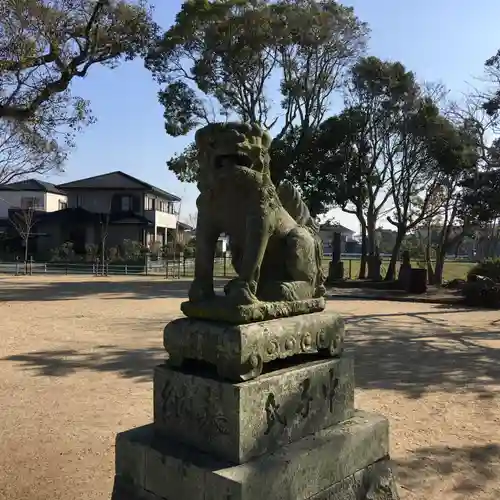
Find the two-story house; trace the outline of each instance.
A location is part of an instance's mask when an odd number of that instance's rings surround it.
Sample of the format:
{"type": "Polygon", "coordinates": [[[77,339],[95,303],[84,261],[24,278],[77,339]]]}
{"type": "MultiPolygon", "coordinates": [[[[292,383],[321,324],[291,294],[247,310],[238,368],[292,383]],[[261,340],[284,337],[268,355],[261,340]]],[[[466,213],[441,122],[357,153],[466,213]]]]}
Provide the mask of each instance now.
{"type": "Polygon", "coordinates": [[[56,212],[67,207],[67,199],[66,194],[52,184],[44,181],[33,179],[26,180],[0,185],[0,252],[24,254],[25,238],[20,235],[27,231],[30,251],[36,251],[36,244],[32,244],[39,239],[36,232],[35,223],[40,217],[49,212],[56,212]]]}
{"type": "Polygon", "coordinates": [[[108,248],[120,245],[126,239],[137,241],[149,246],[154,242],[164,245],[172,239],[177,225],[177,215],[180,198],[161,189],[123,172],[117,171],[62,184],[56,187],[67,195],[67,208],[50,214],[45,214],[37,224],[38,231],[46,236],[37,247],[45,253],[67,241],[73,242],[75,253],[84,253],[86,244],[100,245],[104,239],[108,248]]]}
{"type": "Polygon", "coordinates": [[[0,220],[5,220],[9,218],[9,211],[31,209],[38,212],[52,212],[64,209],[67,205],[67,199],[66,194],[53,184],[39,180],[33,179],[30,179],[12,183],[0,185],[0,220]]]}

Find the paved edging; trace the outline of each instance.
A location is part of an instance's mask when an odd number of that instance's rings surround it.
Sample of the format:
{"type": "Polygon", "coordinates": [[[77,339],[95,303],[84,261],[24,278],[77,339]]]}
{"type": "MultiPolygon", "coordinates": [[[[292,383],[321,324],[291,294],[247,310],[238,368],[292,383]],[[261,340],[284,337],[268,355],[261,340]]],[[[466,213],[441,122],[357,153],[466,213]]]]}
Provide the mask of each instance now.
{"type": "Polygon", "coordinates": [[[352,299],[361,300],[389,301],[396,302],[428,303],[450,305],[462,305],[461,297],[432,297],[410,296],[412,297],[404,296],[393,296],[369,294],[358,293],[342,294],[338,292],[330,293],[327,292],[327,298],[335,300],[348,300],[352,299]]]}

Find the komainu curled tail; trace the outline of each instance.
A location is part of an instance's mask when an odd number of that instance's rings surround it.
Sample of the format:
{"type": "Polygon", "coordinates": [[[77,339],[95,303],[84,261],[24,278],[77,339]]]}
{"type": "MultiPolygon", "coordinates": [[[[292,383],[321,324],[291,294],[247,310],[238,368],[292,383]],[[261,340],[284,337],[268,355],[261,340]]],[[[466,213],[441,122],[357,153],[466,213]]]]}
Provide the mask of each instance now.
{"type": "Polygon", "coordinates": [[[323,243],[319,235],[319,224],[313,218],[299,191],[295,188],[291,182],[285,180],[281,182],[277,190],[280,201],[283,207],[295,221],[299,225],[308,229],[315,241],[315,252],[316,264],[318,271],[315,286],[315,297],[322,297],[326,291],[324,284],[326,277],[322,267],[323,262],[323,243]]]}

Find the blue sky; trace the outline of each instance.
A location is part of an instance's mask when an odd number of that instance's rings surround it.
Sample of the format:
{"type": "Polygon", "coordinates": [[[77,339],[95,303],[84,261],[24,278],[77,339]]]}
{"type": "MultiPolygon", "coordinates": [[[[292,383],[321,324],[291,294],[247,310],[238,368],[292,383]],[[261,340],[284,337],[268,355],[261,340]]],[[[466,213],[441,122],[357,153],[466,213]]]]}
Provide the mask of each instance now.
{"type": "MultiPolygon", "coordinates": [[[[65,173],[48,178],[53,182],[60,183],[113,170],[121,170],[183,197],[181,212],[182,220],[195,211],[196,187],[179,182],[166,167],[165,161],[189,143],[189,138],[171,138],[164,133],[161,105],[157,102],[157,87],[141,61],[133,61],[113,70],[95,67],[84,80],[76,82],[73,87],[74,94],[90,100],[97,122],[77,137],[77,147],[67,163],[65,173]]],[[[443,82],[457,97],[472,84],[478,85],[477,77],[481,76],[484,61],[499,49],[498,22],[500,18],[500,2],[496,0],[482,0],[477,2],[450,0],[421,0],[414,2],[399,0],[351,0],[343,3],[354,7],[358,17],[369,24],[372,29],[369,52],[383,59],[400,60],[422,80],[443,82]]],[[[179,0],[156,0],[156,20],[165,28],[171,25],[183,1],[179,0]]],[[[332,213],[338,221],[354,230],[359,230],[356,218],[336,210],[332,213]]]]}

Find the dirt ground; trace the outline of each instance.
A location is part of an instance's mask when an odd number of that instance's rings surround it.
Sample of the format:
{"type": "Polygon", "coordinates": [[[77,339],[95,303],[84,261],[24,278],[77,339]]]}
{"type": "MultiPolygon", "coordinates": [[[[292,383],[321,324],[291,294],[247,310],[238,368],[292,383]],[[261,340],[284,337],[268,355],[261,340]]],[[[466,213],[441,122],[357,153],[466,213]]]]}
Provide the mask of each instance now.
{"type": "MultiPolygon", "coordinates": [[[[63,277],[0,277],[0,500],[109,500],[113,479],[114,439],[117,432],[152,421],[152,368],[163,359],[162,329],[166,322],[179,314],[179,304],[186,294],[186,283],[150,278],[77,278],[63,277]]],[[[327,308],[344,313],[349,325],[348,339],[356,354],[357,407],[385,414],[391,421],[391,449],[402,500],[498,500],[500,496],[500,315],[498,311],[473,311],[430,304],[345,300],[330,301],[327,308]]]]}

